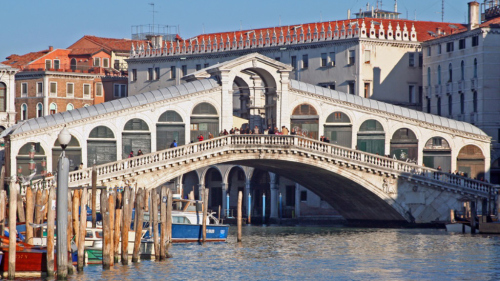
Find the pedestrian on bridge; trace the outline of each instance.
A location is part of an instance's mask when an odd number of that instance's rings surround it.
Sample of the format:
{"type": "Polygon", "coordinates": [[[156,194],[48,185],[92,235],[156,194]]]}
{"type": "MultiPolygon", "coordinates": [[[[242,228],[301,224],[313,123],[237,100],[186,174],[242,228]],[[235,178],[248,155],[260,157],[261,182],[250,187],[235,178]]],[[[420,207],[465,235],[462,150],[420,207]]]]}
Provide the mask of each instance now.
{"type": "Polygon", "coordinates": [[[175,141],[174,139],[170,146],[170,148],[178,147],[177,146],[176,139],[175,141]]]}
{"type": "Polygon", "coordinates": [[[213,139],[214,138],[213,133],[212,135],[209,131],[208,138],[209,139],[213,139]]]}
{"type": "Polygon", "coordinates": [[[201,133],[198,137],[198,141],[200,141],[200,142],[204,140],[204,138],[202,134],[201,133]]]}

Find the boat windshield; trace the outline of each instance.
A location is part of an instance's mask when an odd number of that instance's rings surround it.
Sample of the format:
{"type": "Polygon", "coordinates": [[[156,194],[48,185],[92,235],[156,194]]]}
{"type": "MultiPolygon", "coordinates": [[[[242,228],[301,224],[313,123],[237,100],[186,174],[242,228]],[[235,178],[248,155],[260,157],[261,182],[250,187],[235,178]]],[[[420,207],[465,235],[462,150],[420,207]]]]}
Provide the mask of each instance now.
{"type": "Polygon", "coordinates": [[[190,220],[187,217],[183,216],[172,216],[172,223],[181,224],[191,224],[190,220]]]}

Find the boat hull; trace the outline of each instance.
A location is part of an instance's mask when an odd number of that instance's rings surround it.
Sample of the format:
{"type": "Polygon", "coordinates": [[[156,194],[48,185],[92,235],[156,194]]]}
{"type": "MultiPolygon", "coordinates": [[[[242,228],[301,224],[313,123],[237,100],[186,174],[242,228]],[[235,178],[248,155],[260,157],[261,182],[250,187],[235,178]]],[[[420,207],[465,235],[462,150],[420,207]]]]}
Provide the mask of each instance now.
{"type": "MultiPolygon", "coordinates": [[[[198,224],[172,224],[172,243],[196,242],[201,241],[203,236],[202,231],[202,225],[198,224]]],[[[229,226],[227,225],[206,225],[206,242],[225,242],[227,238],[229,226]]]]}
{"type": "Polygon", "coordinates": [[[446,227],[447,232],[460,233],[471,233],[471,226],[466,223],[448,223],[447,222],[446,227]]]}

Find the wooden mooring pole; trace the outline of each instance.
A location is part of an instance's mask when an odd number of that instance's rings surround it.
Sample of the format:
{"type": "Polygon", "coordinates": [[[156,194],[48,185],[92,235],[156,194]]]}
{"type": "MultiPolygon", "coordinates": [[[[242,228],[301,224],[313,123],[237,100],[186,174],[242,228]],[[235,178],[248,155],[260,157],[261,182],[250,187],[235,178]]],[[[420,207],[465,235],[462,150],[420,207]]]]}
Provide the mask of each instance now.
{"type": "Polygon", "coordinates": [[[166,240],[167,234],[166,236],[167,229],[166,225],[167,207],[167,187],[162,185],[161,189],[160,210],[161,214],[160,215],[161,225],[160,246],[160,260],[162,260],[166,259],[167,254],[166,253],[166,240]]]}
{"type": "Polygon", "coordinates": [[[6,219],[6,191],[4,190],[0,190],[0,233],[4,234],[6,219]]]}
{"type": "MultiPolygon", "coordinates": [[[[16,229],[16,222],[17,200],[17,188],[14,181],[11,181],[9,188],[10,193],[9,196],[9,234],[15,233],[16,229]]],[[[8,279],[15,280],[16,260],[16,235],[9,235],[9,248],[8,261],[9,265],[8,270],[8,279]]],[[[18,186],[21,188],[21,185],[18,186]]]]}
{"type": "Polygon", "coordinates": [[[111,235],[110,230],[110,222],[108,206],[108,202],[107,193],[105,189],[101,190],[100,211],[102,216],[103,234],[103,246],[102,251],[103,249],[102,255],[103,259],[102,260],[103,269],[110,269],[110,239],[111,235]]]}
{"type": "Polygon", "coordinates": [[[114,244],[119,242],[114,241],[115,223],[115,211],[116,197],[116,193],[113,189],[113,191],[109,193],[107,207],[107,211],[109,214],[109,225],[110,231],[109,240],[110,238],[109,244],[110,252],[109,256],[110,262],[110,266],[114,266],[114,248],[115,250],[114,244]]]}
{"type": "Polygon", "coordinates": [[[134,227],[135,229],[135,235],[133,253],[132,258],[132,262],[137,262],[139,261],[139,257],[141,240],[143,225],[144,211],[144,189],[140,188],[137,192],[137,196],[135,206],[136,204],[135,212],[135,216],[136,218],[134,227]]]}
{"type": "Polygon", "coordinates": [[[158,261],[160,260],[160,255],[159,238],[158,217],[158,210],[159,200],[157,191],[153,188],[151,191],[151,208],[153,224],[153,236],[152,234],[153,239],[155,255],[155,260],[158,261]]]}
{"type": "Polygon", "coordinates": [[[121,228],[122,222],[121,224],[122,218],[122,192],[118,193],[116,188],[116,193],[115,219],[114,232],[114,261],[116,264],[119,260],[119,249],[121,228]]]}
{"type": "Polygon", "coordinates": [[[47,276],[54,276],[54,230],[55,222],[56,200],[56,191],[54,186],[52,185],[50,188],[48,200],[49,204],[48,212],[47,229],[47,276]]]}
{"type": "Polygon", "coordinates": [[[80,191],[78,190],[74,190],[73,194],[72,211],[72,224],[74,232],[75,241],[76,245],[78,245],[79,237],[79,225],[80,227],[79,220],[79,214],[80,200],[81,196],[80,195],[80,191]]]}
{"type": "Polygon", "coordinates": [[[84,254],[85,241],[87,221],[87,213],[86,209],[87,195],[87,187],[84,187],[83,190],[81,198],[80,207],[80,219],[79,232],[78,237],[79,235],[78,244],[78,262],[77,267],[79,272],[83,272],[83,268],[85,263],[85,252],[84,254]]]}
{"type": "MultiPolygon", "coordinates": [[[[67,250],[71,252],[71,241],[74,235],[72,221],[72,199],[73,201],[71,189],[70,191],[68,188],[67,199],[68,197],[67,210],[68,214],[67,219],[67,250]]],[[[69,274],[73,274],[73,267],[71,259],[67,259],[66,261],[67,273],[69,274]]],[[[67,252],[64,256],[64,257],[68,257],[67,252]]]]}
{"type": "Polygon", "coordinates": [[[96,212],[97,192],[97,170],[95,164],[94,164],[92,168],[92,174],[91,178],[92,186],[92,200],[91,204],[92,208],[92,228],[96,228],[96,212]]]}
{"type": "Polygon", "coordinates": [[[202,226],[202,242],[205,243],[206,241],[206,224],[208,209],[208,201],[209,189],[207,188],[205,188],[203,194],[203,207],[202,226]]]}
{"type": "Polygon", "coordinates": [[[167,258],[171,258],[171,256],[168,251],[171,245],[172,237],[172,216],[173,200],[173,196],[172,192],[169,188],[168,191],[167,205],[166,216],[166,226],[167,230],[166,235],[167,236],[166,241],[167,245],[166,246],[165,257],[167,258]]]}
{"type": "Polygon", "coordinates": [[[239,191],[238,193],[237,212],[237,242],[241,242],[242,240],[242,204],[243,196],[242,191],[239,191]]]}
{"type": "MultiPolygon", "coordinates": [[[[36,192],[36,203],[35,210],[35,224],[41,225],[43,219],[42,216],[42,209],[43,205],[42,194],[42,190],[38,189],[36,192]]],[[[42,229],[41,227],[37,227],[35,231],[35,237],[42,237],[42,229]]],[[[32,187],[28,186],[27,189],[29,189],[32,187]]]]}

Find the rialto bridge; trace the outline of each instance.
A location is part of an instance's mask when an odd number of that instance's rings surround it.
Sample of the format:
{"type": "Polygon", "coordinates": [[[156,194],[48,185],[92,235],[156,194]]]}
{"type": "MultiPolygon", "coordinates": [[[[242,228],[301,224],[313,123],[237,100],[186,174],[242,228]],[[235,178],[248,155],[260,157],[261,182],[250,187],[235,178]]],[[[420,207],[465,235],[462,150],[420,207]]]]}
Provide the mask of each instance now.
{"type": "MultiPolygon", "coordinates": [[[[2,133],[5,144],[6,176],[14,181],[18,165],[28,174],[28,151],[34,145],[36,151],[35,160],[40,171],[40,159],[46,158],[48,170],[54,172],[61,149],[56,136],[65,125],[73,138],[65,151],[75,167],[82,161],[85,168],[70,173],[70,186],[90,185],[92,164],[96,165],[99,184],[113,186],[130,179],[142,187],[151,188],[173,181],[182,186],[187,175],[196,174],[199,188],[204,188],[209,169],[221,170],[221,192],[215,193],[219,198],[210,197],[226,208],[226,193],[233,195],[239,186],[231,188],[227,184],[231,173],[236,174],[243,184],[245,198],[255,188],[251,179],[257,171],[264,171],[269,181],[270,218],[277,218],[278,179],[286,178],[312,191],[347,220],[430,222],[436,220],[447,220],[450,208],[459,208],[463,198],[476,199],[483,207],[495,187],[480,179],[489,180],[490,138],[479,129],[469,124],[299,82],[288,78],[291,67],[258,54],[252,54],[201,70],[185,77],[186,83],[100,104],[29,120],[9,128],[2,133]],[[267,126],[294,128],[303,135],[230,135],[207,139],[208,131],[217,136],[219,131],[234,127],[234,116],[246,119],[251,128],[258,127],[262,131],[267,126]],[[128,158],[128,152],[142,150],[145,155],[128,158]],[[331,143],[318,141],[320,135],[329,136],[331,143]],[[447,172],[458,170],[467,176],[457,176],[447,172]],[[199,134],[205,135],[205,140],[193,142],[199,134]],[[174,139],[179,143],[179,147],[168,148],[174,139]]],[[[184,186],[184,193],[189,192],[192,186],[184,186]]],[[[301,194],[296,194],[295,201],[300,201],[301,194]]]]}

